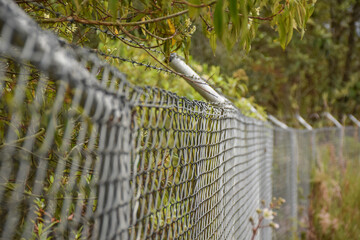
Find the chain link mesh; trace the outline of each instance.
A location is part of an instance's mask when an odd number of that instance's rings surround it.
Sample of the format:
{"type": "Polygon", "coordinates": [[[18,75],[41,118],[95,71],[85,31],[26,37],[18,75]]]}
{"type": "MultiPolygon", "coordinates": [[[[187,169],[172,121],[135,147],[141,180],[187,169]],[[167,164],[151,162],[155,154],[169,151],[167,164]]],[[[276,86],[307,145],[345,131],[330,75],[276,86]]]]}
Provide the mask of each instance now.
{"type": "Polygon", "coordinates": [[[306,130],[280,129],[258,120],[246,117],[236,110],[213,104],[189,100],[167,91],[154,88],[140,88],[127,82],[124,74],[98,59],[97,55],[79,47],[73,48],[51,34],[42,30],[11,1],[0,0],[0,225],[1,239],[34,239],[40,237],[51,237],[55,239],[251,239],[253,233],[249,218],[258,219],[256,209],[261,207],[262,200],[269,204],[273,196],[285,198],[287,202],[279,211],[277,218],[280,224],[278,232],[264,227],[255,239],[290,239],[296,236],[303,226],[298,221],[307,222],[309,202],[311,169],[326,154],[333,156],[339,166],[345,165],[348,158],[358,156],[359,132],[357,128],[306,130]]]}
{"type": "Polygon", "coordinates": [[[248,219],[254,216],[262,198],[271,201],[271,187],[269,183],[271,171],[271,146],[269,135],[271,130],[262,122],[242,116],[239,112],[203,102],[191,101],[160,89],[135,87],[127,82],[124,75],[101,61],[87,50],[62,44],[52,34],[41,31],[36,24],[12,3],[2,0],[0,5],[1,17],[1,36],[0,40],[1,60],[1,180],[0,185],[1,213],[0,236],[5,239],[34,238],[38,236],[47,236],[59,239],[154,239],[202,239],[251,238],[252,232],[248,219]]]}

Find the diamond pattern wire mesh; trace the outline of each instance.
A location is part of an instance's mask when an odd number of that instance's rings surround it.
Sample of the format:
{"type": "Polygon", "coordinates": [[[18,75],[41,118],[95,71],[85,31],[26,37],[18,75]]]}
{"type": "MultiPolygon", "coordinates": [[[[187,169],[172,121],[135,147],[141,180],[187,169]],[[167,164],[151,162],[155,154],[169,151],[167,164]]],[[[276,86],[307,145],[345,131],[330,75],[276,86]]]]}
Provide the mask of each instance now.
{"type": "Polygon", "coordinates": [[[273,232],[273,239],[295,239],[302,233],[302,237],[306,237],[308,228],[310,199],[311,192],[310,185],[311,175],[315,168],[324,170],[328,164],[334,165],[343,170],[350,161],[356,161],[360,162],[360,140],[359,136],[360,132],[358,127],[347,126],[342,128],[325,128],[310,130],[287,130],[274,128],[273,171],[272,178],[273,188],[273,196],[283,196],[287,201],[284,205],[278,212],[277,220],[281,226],[279,230],[273,232]]]}
{"type": "Polygon", "coordinates": [[[286,199],[286,203],[282,206],[278,213],[277,219],[282,227],[277,231],[274,231],[275,239],[290,239],[291,235],[292,227],[291,215],[292,199],[292,187],[291,176],[293,170],[292,167],[292,157],[291,152],[292,148],[291,135],[291,131],[276,128],[274,136],[274,158],[272,179],[273,189],[273,196],[280,196],[286,199]]]}
{"type": "Polygon", "coordinates": [[[43,31],[13,3],[0,0],[1,100],[0,104],[1,124],[1,170],[0,190],[1,212],[0,236],[5,239],[34,238],[38,236],[46,236],[58,239],[179,239],[249,239],[252,234],[249,218],[254,216],[262,198],[268,202],[271,198],[271,129],[262,122],[242,116],[239,112],[215,105],[179,98],[175,94],[157,89],[136,87],[128,83],[122,73],[100,61],[96,56],[81,48],[72,48],[52,35],[43,31]]]}
{"type": "Polygon", "coordinates": [[[140,88],[127,82],[124,74],[100,60],[86,49],[70,46],[53,35],[42,30],[11,1],[0,0],[0,239],[34,239],[38,237],[51,237],[55,239],[251,239],[252,231],[249,218],[257,219],[256,209],[260,207],[261,199],[268,204],[273,196],[285,198],[287,202],[278,212],[277,220],[281,227],[277,232],[267,228],[262,229],[256,239],[290,239],[306,228],[298,222],[306,222],[308,214],[311,169],[329,154],[334,164],[346,165],[347,159],[359,159],[359,129],[351,127],[312,130],[286,130],[272,127],[267,123],[245,117],[236,110],[217,105],[180,98],[176,94],[155,88],[140,88]]]}

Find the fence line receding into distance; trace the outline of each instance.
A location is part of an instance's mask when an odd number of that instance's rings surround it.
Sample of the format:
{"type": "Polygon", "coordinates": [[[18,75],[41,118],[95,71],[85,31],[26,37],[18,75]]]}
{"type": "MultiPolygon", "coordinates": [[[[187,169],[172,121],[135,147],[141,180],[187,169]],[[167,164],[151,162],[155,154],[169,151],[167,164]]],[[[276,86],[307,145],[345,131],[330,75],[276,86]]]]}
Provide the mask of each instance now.
{"type": "MultiPolygon", "coordinates": [[[[287,201],[277,217],[281,229],[272,232],[268,227],[263,229],[256,239],[287,239],[301,231],[299,221],[306,221],[310,183],[310,169],[320,155],[320,148],[330,147],[336,154],[347,146],[347,141],[358,142],[358,129],[350,127],[309,130],[282,129],[273,126],[268,122],[246,117],[233,107],[190,100],[161,89],[135,86],[126,81],[124,74],[101,60],[91,51],[66,44],[51,33],[44,31],[14,3],[8,0],[0,0],[0,235],[1,239],[30,239],[38,236],[56,239],[251,239],[252,229],[249,218],[257,219],[256,209],[260,207],[262,199],[268,204],[273,197],[283,197],[287,201]],[[337,139],[343,135],[344,141],[337,139]]],[[[349,154],[354,155],[357,149],[349,149],[349,154]]]]}

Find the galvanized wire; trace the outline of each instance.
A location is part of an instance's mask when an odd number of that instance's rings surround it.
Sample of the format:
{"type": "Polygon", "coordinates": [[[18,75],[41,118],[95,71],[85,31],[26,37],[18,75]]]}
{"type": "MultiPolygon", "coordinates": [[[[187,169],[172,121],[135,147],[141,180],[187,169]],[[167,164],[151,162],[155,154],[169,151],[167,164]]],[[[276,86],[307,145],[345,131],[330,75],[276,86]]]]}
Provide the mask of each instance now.
{"type": "Polygon", "coordinates": [[[1,60],[1,158],[0,175],[1,219],[0,230],[2,239],[12,239],[37,237],[97,239],[204,239],[249,238],[253,234],[248,218],[255,218],[261,197],[271,200],[271,186],[269,182],[271,167],[265,168],[271,157],[266,149],[271,148],[267,136],[271,130],[262,122],[244,117],[237,111],[227,109],[222,106],[180,98],[176,94],[158,89],[136,87],[127,82],[124,74],[100,60],[86,49],[71,49],[64,46],[52,34],[41,31],[36,24],[12,3],[2,0],[0,4],[1,34],[0,42],[1,60]]]}
{"type": "Polygon", "coordinates": [[[263,199],[268,206],[273,196],[286,198],[286,202],[274,220],[280,224],[280,229],[274,232],[269,228],[262,228],[256,239],[290,239],[306,229],[306,224],[298,224],[308,220],[311,169],[327,154],[342,168],[347,160],[359,157],[359,129],[351,127],[309,130],[281,129],[264,122],[243,116],[238,110],[217,104],[190,100],[161,89],[134,86],[127,81],[124,74],[99,59],[97,55],[84,48],[70,48],[51,33],[43,31],[11,1],[0,0],[0,218],[0,234],[2,239],[25,239],[49,237],[56,239],[251,239],[253,233],[249,218],[258,219],[257,211],[263,199]]]}

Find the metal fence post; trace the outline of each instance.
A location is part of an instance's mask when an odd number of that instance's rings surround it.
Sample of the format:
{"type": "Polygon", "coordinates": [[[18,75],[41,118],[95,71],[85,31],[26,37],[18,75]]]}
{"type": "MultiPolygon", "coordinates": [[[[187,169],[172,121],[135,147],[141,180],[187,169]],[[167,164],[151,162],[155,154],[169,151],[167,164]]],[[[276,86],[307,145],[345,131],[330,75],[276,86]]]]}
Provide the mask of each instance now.
{"type": "Polygon", "coordinates": [[[339,142],[338,146],[339,154],[339,160],[338,160],[340,167],[344,170],[346,166],[346,164],[343,155],[344,136],[344,128],[342,124],[334,117],[328,112],[324,112],[323,115],[336,125],[337,128],[336,131],[338,133],[339,137],[339,142]]]}
{"type": "Polygon", "coordinates": [[[298,186],[297,182],[298,178],[298,168],[299,154],[298,150],[297,133],[294,129],[290,132],[291,142],[291,153],[290,174],[290,188],[291,196],[290,194],[291,200],[290,198],[291,210],[291,217],[292,225],[293,239],[296,239],[297,232],[297,228],[298,206],[298,186]]]}
{"type": "MultiPolygon", "coordinates": [[[[216,104],[209,104],[178,97],[174,94],[161,90],[131,86],[120,72],[103,63],[84,49],[74,51],[74,56],[59,43],[57,38],[41,31],[31,19],[22,14],[15,3],[7,0],[0,0],[0,56],[6,60],[0,62],[0,85],[8,79],[4,70],[15,70],[20,77],[8,94],[12,94],[15,116],[8,115],[17,126],[26,127],[17,117],[32,116],[22,122],[31,121],[22,138],[17,138],[10,129],[0,139],[0,166],[1,178],[0,195],[1,205],[0,238],[11,239],[21,237],[28,239],[38,223],[49,221],[52,213],[59,211],[59,224],[49,224],[49,236],[54,234],[55,239],[72,238],[80,231],[82,238],[98,239],[162,239],[166,238],[223,239],[250,239],[253,233],[249,221],[250,217],[258,219],[256,210],[264,199],[267,206],[271,201],[273,188],[280,187],[278,198],[283,194],[287,201],[284,217],[284,233],[281,237],[288,238],[292,230],[293,239],[298,235],[298,210],[301,204],[298,178],[308,180],[307,168],[301,164],[316,156],[317,133],[300,115],[296,117],[307,130],[297,131],[269,114],[269,120],[279,127],[269,127],[270,123],[243,116],[225,97],[215,91],[178,57],[173,54],[170,63],[206,100],[216,104]],[[63,81],[67,83],[57,89],[55,103],[49,105],[46,112],[51,112],[51,118],[41,120],[42,111],[38,107],[43,104],[40,97],[30,104],[19,99],[33,100],[22,89],[27,80],[39,81],[35,96],[42,96],[44,88],[42,81],[63,81]],[[33,204],[36,196],[44,199],[42,210],[49,215],[43,220],[35,216],[37,206],[33,204]],[[43,146],[32,137],[40,127],[46,127],[43,146]],[[41,145],[39,157],[20,151],[37,149],[41,145]],[[74,90],[73,95],[67,95],[66,100],[71,102],[64,105],[66,88],[74,90]],[[21,185],[26,182],[32,184],[31,195],[21,185]],[[96,67],[89,69],[81,63],[87,62],[91,65],[102,65],[101,71],[96,67]],[[43,188],[52,178],[56,186],[49,189],[43,188]],[[312,153],[300,151],[309,148],[309,142],[312,146],[312,153]],[[60,129],[56,134],[59,141],[54,142],[55,128],[60,129]],[[19,107],[23,102],[33,110],[19,107]],[[7,189],[14,185],[20,185],[15,189],[7,189]],[[58,195],[64,195],[63,200],[57,199],[58,195]],[[35,179],[26,180],[31,174],[35,179]]],[[[337,126],[336,133],[340,133],[339,153],[343,150],[345,129],[329,112],[324,114],[337,126]]],[[[272,239],[272,228],[262,228],[255,239],[272,239]]],[[[339,142],[339,137],[330,129],[332,139],[326,139],[328,143],[339,142]]],[[[1,111],[7,111],[8,102],[0,98],[1,111]]],[[[359,127],[360,122],[350,114],[350,119],[359,127]]],[[[248,104],[251,110],[264,120],[254,107],[248,104]]]]}
{"type": "Polygon", "coordinates": [[[316,159],[316,130],[314,130],[310,124],[306,122],[307,121],[298,114],[295,115],[295,116],[298,121],[308,130],[311,131],[311,135],[310,139],[312,152],[312,161],[315,161],[316,159]]]}
{"type": "MultiPolygon", "coordinates": [[[[274,130],[265,126],[263,126],[261,131],[262,135],[261,134],[262,139],[266,139],[265,143],[264,144],[265,153],[261,169],[260,195],[260,200],[264,200],[267,205],[271,202],[272,198],[272,175],[273,153],[273,132],[274,130]]],[[[272,229],[270,228],[263,228],[261,231],[261,239],[264,240],[271,240],[272,238],[272,229]]]]}
{"type": "MultiPolygon", "coordinates": [[[[307,222],[309,221],[307,208],[309,208],[310,183],[311,175],[311,171],[315,159],[316,153],[315,131],[309,123],[298,114],[294,115],[298,121],[306,128],[306,130],[298,131],[298,148],[299,152],[298,167],[298,196],[298,217],[300,222],[307,222]],[[311,152],[306,150],[310,148],[311,152]]],[[[301,228],[301,224],[299,224],[299,232],[305,230],[301,228]]]]}
{"type": "Polygon", "coordinates": [[[289,231],[287,237],[291,237],[292,239],[296,239],[298,234],[297,230],[298,222],[298,167],[299,155],[298,146],[297,131],[289,127],[273,116],[269,114],[268,118],[271,122],[282,129],[282,131],[285,131],[285,137],[286,135],[285,141],[288,140],[289,142],[289,147],[288,151],[289,157],[289,161],[286,165],[286,179],[283,180],[287,181],[286,183],[286,193],[287,199],[286,199],[289,212],[286,212],[290,215],[286,218],[292,222],[288,225],[292,228],[287,230],[289,231]]]}
{"type": "MultiPolygon", "coordinates": [[[[350,113],[349,117],[355,124],[357,126],[356,131],[357,140],[360,142],[360,121],[351,114],[350,113]]],[[[359,156],[359,162],[360,160],[360,154],[359,156]]]]}
{"type": "MultiPolygon", "coordinates": [[[[265,152],[268,147],[271,154],[273,146],[265,145],[264,146],[263,158],[259,156],[257,152],[262,150],[260,150],[255,147],[261,142],[259,138],[264,137],[268,138],[274,135],[265,135],[258,133],[263,131],[252,119],[251,122],[246,121],[244,134],[245,138],[243,143],[245,144],[246,148],[245,152],[249,152],[246,156],[247,159],[244,164],[245,169],[250,169],[255,168],[253,181],[255,185],[250,188],[245,184],[243,188],[248,190],[249,194],[254,196],[251,200],[252,203],[249,209],[243,209],[244,213],[240,214],[242,221],[246,223],[249,219],[244,219],[243,214],[249,215],[256,219],[256,210],[260,205],[261,200],[265,200],[268,205],[271,200],[272,183],[271,185],[271,170],[269,170],[269,174],[263,172],[268,166],[272,170],[272,158],[268,158],[269,155],[265,152]],[[252,161],[259,161],[255,166],[252,161]],[[269,194],[260,191],[269,191],[269,194]],[[260,161],[262,160],[267,161],[264,163],[260,161]]],[[[208,101],[225,105],[228,109],[232,110],[236,109],[231,102],[217,92],[190,67],[175,54],[172,54],[170,60],[170,66],[178,72],[184,75],[184,79],[198,92],[208,101]]],[[[229,130],[225,131],[226,138],[236,139],[240,136],[236,136],[234,131],[239,123],[234,123],[230,120],[226,120],[223,127],[229,130]]],[[[223,195],[222,191],[227,190],[229,183],[227,181],[229,176],[222,176],[223,171],[219,171],[221,182],[225,181],[225,186],[221,187],[220,192],[221,204],[227,204],[228,196],[223,199],[223,195]]],[[[240,172],[236,173],[231,167],[235,163],[227,162],[222,163],[225,170],[228,174],[235,176],[239,176],[240,172]]],[[[271,229],[266,231],[260,230],[260,233],[256,237],[256,239],[271,239],[271,229]]],[[[220,231],[224,231],[227,236],[230,232],[235,234],[238,230],[233,224],[231,229],[227,226],[222,226],[220,231]]],[[[225,142],[224,147],[228,149],[224,156],[226,156],[234,150],[231,143],[236,140],[225,142]]],[[[261,116],[253,106],[249,102],[250,111],[256,114],[259,119],[266,121],[263,116],[261,116]]],[[[230,189],[238,183],[234,182],[239,178],[239,182],[242,178],[236,177],[231,178],[232,185],[230,189]]],[[[246,238],[250,238],[252,233],[249,227],[249,231],[245,231],[244,234],[246,238]]],[[[237,196],[232,196],[232,201],[237,198],[237,196]]],[[[228,208],[230,206],[224,206],[226,212],[228,208]]],[[[230,224],[230,222],[226,222],[225,224],[230,224]]]]}

